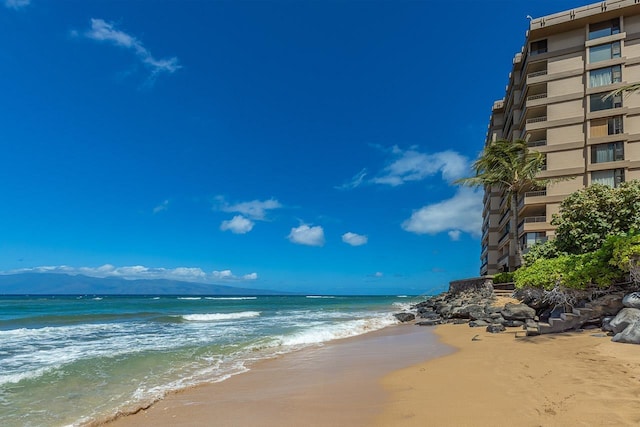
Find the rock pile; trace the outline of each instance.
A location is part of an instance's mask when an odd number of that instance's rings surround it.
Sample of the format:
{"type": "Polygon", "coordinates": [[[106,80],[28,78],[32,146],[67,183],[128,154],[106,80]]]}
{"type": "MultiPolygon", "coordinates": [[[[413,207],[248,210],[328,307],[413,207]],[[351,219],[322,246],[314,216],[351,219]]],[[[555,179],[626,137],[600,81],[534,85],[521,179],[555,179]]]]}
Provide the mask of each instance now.
{"type": "Polygon", "coordinates": [[[421,319],[415,325],[430,326],[443,323],[468,323],[470,327],[484,327],[486,331],[494,333],[503,331],[508,327],[523,327],[529,319],[533,319],[536,311],[524,304],[516,304],[508,303],[503,308],[495,305],[496,299],[491,288],[482,289],[473,289],[454,293],[448,292],[430,298],[414,306],[417,313],[417,317],[421,319]]]}
{"type": "Polygon", "coordinates": [[[521,303],[508,303],[501,307],[496,305],[496,298],[491,287],[470,289],[457,292],[446,292],[428,299],[413,306],[412,311],[416,313],[399,313],[394,316],[402,322],[414,322],[420,326],[431,326],[444,323],[465,323],[472,327],[483,327],[487,332],[496,333],[515,327],[524,329],[528,335],[555,333],[584,328],[601,328],[612,336],[612,341],[616,342],[640,344],[640,292],[630,292],[621,285],[617,290],[598,297],[574,301],[573,305],[555,305],[545,300],[545,293],[537,289],[518,290],[514,295],[521,303]]]}

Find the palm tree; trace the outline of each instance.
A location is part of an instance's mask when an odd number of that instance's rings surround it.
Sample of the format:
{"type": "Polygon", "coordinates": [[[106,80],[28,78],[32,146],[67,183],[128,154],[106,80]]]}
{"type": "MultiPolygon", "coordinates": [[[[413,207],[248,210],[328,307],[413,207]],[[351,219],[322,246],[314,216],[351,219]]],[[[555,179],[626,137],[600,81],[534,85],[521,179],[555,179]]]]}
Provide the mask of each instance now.
{"type": "Polygon", "coordinates": [[[458,179],[455,183],[470,186],[483,186],[487,188],[497,187],[507,198],[507,207],[511,212],[511,224],[510,235],[511,247],[515,247],[518,264],[522,265],[522,249],[518,239],[517,228],[519,219],[517,201],[527,191],[543,188],[548,184],[556,180],[538,178],[537,174],[544,169],[546,160],[542,153],[529,150],[525,141],[521,140],[511,141],[501,139],[492,142],[485,147],[481,155],[472,165],[476,176],[458,179]]]}
{"type": "Polygon", "coordinates": [[[636,92],[640,91],[640,82],[639,82],[631,84],[627,85],[626,85],[607,94],[603,99],[607,99],[613,97],[624,94],[626,96],[628,96],[635,92],[636,92]]]}

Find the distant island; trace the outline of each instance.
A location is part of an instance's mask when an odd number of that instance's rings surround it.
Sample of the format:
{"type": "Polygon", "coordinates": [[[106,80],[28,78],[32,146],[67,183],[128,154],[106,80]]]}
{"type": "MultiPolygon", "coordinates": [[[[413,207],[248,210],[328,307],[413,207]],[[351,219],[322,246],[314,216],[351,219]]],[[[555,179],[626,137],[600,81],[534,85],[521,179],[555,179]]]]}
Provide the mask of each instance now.
{"type": "Polygon", "coordinates": [[[279,291],[244,288],[212,284],[162,279],[126,279],[110,277],[106,278],[100,278],[81,275],[73,275],[57,273],[21,273],[17,274],[0,275],[0,295],[20,295],[31,294],[48,295],[53,294],[76,295],[96,294],[101,295],[238,295],[283,295],[292,293],[279,291]]]}

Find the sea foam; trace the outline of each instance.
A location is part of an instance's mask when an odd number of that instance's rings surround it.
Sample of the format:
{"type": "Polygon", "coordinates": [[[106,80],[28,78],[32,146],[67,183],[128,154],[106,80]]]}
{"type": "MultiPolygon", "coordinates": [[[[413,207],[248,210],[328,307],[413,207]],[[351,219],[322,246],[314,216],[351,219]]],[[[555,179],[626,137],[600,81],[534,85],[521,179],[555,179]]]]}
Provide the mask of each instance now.
{"type": "Polygon", "coordinates": [[[253,311],[244,311],[246,312],[226,313],[197,314],[182,315],[182,319],[189,321],[202,322],[217,321],[238,319],[259,317],[261,312],[253,311]]]}

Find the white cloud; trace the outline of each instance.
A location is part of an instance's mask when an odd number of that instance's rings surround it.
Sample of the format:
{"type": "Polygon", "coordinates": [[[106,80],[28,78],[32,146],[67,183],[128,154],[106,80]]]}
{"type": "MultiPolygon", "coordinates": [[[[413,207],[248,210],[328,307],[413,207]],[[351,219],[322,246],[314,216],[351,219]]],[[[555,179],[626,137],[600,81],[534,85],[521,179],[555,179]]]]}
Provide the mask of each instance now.
{"type": "Polygon", "coordinates": [[[194,267],[160,268],[141,266],[142,265],[117,267],[110,264],[106,264],[98,267],[72,267],[64,265],[58,266],[44,266],[0,272],[0,274],[35,273],[56,273],[74,275],[83,275],[100,278],[115,277],[126,279],[163,279],[207,283],[223,280],[239,281],[242,280],[256,280],[258,276],[257,272],[246,274],[240,277],[234,275],[230,270],[214,271],[210,274],[206,274],[201,268],[194,267]]]}
{"type": "Polygon", "coordinates": [[[4,4],[6,8],[17,10],[25,7],[31,4],[31,0],[5,0],[4,4]]]}
{"type": "Polygon", "coordinates": [[[365,178],[368,174],[367,169],[363,169],[348,181],[340,186],[334,187],[341,190],[348,190],[353,189],[359,187],[363,183],[365,178]]]}
{"type": "Polygon", "coordinates": [[[483,193],[482,189],[476,188],[460,187],[454,196],[450,199],[422,207],[413,213],[410,218],[403,222],[402,227],[406,231],[418,234],[436,234],[445,231],[454,231],[448,235],[455,240],[456,232],[466,232],[476,236],[480,236],[482,223],[482,203],[483,193]]]}
{"type": "Polygon", "coordinates": [[[224,270],[222,271],[213,271],[212,274],[214,278],[219,279],[229,279],[234,277],[231,271],[232,270],[224,270]]]}
{"type": "Polygon", "coordinates": [[[461,235],[461,231],[459,230],[452,230],[447,233],[452,241],[457,241],[460,239],[461,235]]]}
{"type": "Polygon", "coordinates": [[[224,231],[228,230],[235,234],[245,234],[252,230],[255,224],[254,222],[246,218],[241,215],[236,215],[230,220],[221,221],[220,230],[224,231]]]}
{"type": "Polygon", "coordinates": [[[323,246],[325,242],[324,231],[321,226],[312,226],[312,227],[303,224],[301,226],[292,228],[290,234],[286,237],[293,243],[304,245],[313,246],[323,246]]]}
{"type": "Polygon", "coordinates": [[[360,235],[355,233],[349,232],[348,232],[342,235],[342,241],[352,246],[360,246],[366,244],[368,241],[368,237],[364,235],[360,235]]]}
{"type": "Polygon", "coordinates": [[[159,74],[164,72],[172,74],[181,68],[176,57],[165,59],[157,59],[152,56],[149,50],[145,48],[141,41],[130,35],[120,30],[116,29],[114,25],[101,19],[91,19],[91,29],[85,32],[85,36],[90,39],[103,42],[108,42],[122,48],[131,50],[142,63],[151,70],[152,78],[159,74]]]}
{"type": "Polygon", "coordinates": [[[451,182],[466,175],[469,171],[469,160],[465,157],[454,151],[449,150],[432,154],[418,152],[414,147],[407,150],[402,150],[398,146],[394,146],[391,151],[393,155],[394,159],[377,177],[371,180],[372,183],[398,186],[410,181],[419,181],[436,174],[440,172],[444,180],[451,182]]]}
{"type": "Polygon", "coordinates": [[[262,201],[256,200],[246,202],[242,202],[234,204],[230,204],[225,201],[223,197],[220,196],[216,198],[217,207],[215,205],[215,209],[225,212],[234,213],[239,213],[253,220],[265,220],[266,215],[269,210],[279,209],[284,206],[274,198],[262,201]]]}
{"type": "Polygon", "coordinates": [[[156,214],[160,212],[168,210],[169,200],[164,200],[160,205],[156,206],[153,210],[153,214],[156,214]]]}
{"type": "Polygon", "coordinates": [[[379,278],[384,276],[385,275],[381,272],[377,272],[373,275],[378,278],[379,278]]]}

